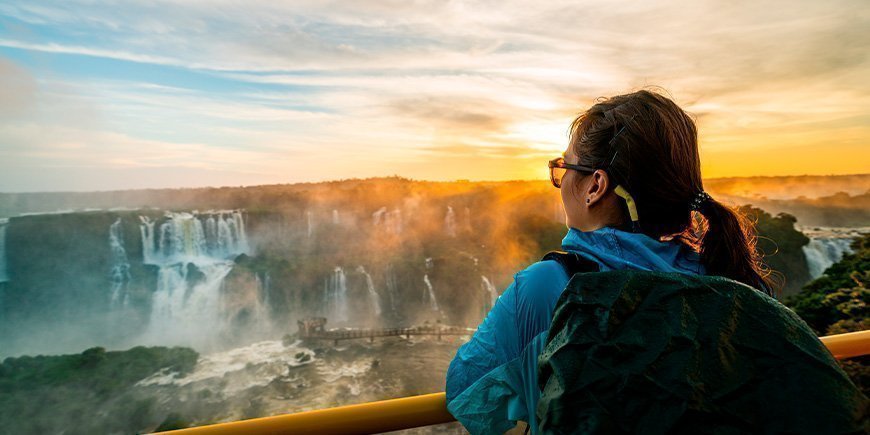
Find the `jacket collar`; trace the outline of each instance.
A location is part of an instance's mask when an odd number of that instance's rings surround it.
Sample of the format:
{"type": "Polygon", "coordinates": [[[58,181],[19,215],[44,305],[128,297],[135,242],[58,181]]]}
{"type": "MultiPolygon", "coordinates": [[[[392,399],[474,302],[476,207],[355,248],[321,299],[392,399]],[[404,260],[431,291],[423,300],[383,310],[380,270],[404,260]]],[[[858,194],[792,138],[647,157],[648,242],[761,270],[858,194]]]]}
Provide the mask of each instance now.
{"type": "Polygon", "coordinates": [[[584,232],[572,227],[562,241],[562,248],[567,251],[573,251],[600,264],[602,271],[628,268],[633,269],[696,274],[705,274],[705,269],[701,263],[699,254],[675,240],[661,242],[641,233],[634,233],[611,227],[604,227],[591,231],[584,232]]]}

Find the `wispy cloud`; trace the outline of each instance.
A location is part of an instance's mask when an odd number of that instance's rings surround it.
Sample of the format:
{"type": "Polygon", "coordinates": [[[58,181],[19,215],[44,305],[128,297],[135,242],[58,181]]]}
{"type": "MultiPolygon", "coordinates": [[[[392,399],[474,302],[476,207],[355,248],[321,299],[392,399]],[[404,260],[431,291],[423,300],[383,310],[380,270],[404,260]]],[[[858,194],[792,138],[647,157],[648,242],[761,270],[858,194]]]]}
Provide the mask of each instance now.
{"type": "Polygon", "coordinates": [[[598,98],[650,85],[664,86],[700,123],[705,176],[765,174],[861,172],[870,164],[870,86],[865,81],[870,72],[870,9],[861,1],[812,2],[760,1],[748,6],[724,1],[672,2],[548,2],[531,7],[527,2],[456,1],[450,2],[195,1],[165,0],[118,5],[104,2],[5,2],[0,5],[0,126],[0,190],[50,189],[53,185],[20,178],[10,164],[36,175],[55,171],[56,188],[111,189],[99,174],[117,174],[119,168],[152,168],[136,177],[114,181],[120,188],[192,183],[183,168],[208,173],[201,179],[213,182],[224,173],[226,184],[292,181],[397,174],[420,178],[526,178],[540,175],[545,156],[562,151],[570,119],[598,98]],[[745,163],[785,152],[791,156],[765,165],[745,163]],[[90,174],[64,169],[89,166],[90,174]]]}

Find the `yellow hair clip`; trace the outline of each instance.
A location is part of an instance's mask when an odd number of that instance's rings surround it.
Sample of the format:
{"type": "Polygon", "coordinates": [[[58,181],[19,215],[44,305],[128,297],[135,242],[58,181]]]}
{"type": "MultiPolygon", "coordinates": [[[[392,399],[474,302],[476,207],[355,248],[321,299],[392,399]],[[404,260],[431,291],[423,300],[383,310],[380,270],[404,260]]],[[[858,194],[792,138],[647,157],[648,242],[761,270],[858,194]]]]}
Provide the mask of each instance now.
{"type": "Polygon", "coordinates": [[[621,186],[622,185],[617,185],[614,190],[617,195],[623,198],[626,202],[629,212],[632,223],[632,226],[635,231],[639,231],[639,219],[636,204],[633,198],[626,189],[621,186]]]}

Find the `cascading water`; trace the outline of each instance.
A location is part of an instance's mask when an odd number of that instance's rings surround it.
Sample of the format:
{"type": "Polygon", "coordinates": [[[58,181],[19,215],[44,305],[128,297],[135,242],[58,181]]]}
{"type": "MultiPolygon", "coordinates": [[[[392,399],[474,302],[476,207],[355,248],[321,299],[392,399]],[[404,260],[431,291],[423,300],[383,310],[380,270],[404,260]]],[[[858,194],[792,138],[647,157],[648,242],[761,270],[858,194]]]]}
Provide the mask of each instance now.
{"type": "Polygon", "coordinates": [[[338,210],[335,210],[335,208],[332,212],[332,223],[335,225],[340,225],[340,216],[338,210]]]}
{"type": "Polygon", "coordinates": [[[428,302],[429,307],[433,311],[440,311],[434,291],[431,283],[429,279],[428,274],[424,274],[423,280],[425,285],[426,291],[424,294],[424,298],[423,300],[424,304],[428,302]]]}
{"type": "Polygon", "coordinates": [[[347,290],[346,275],[341,267],[336,266],[331,276],[325,280],[324,291],[324,305],[326,308],[326,314],[331,322],[340,323],[348,321],[348,311],[347,290]]]}
{"type": "Polygon", "coordinates": [[[847,238],[811,238],[810,243],[802,248],[807,260],[807,263],[810,275],[813,279],[820,277],[828,267],[842,259],[843,255],[852,252],[850,245],[853,239],[847,238]]]}
{"type": "Polygon", "coordinates": [[[393,314],[397,313],[397,306],[396,301],[398,297],[398,287],[396,279],[394,270],[392,264],[388,264],[386,271],[386,283],[387,291],[390,301],[390,307],[393,314]]]}
{"type": "Polygon", "coordinates": [[[221,311],[221,289],[226,277],[233,268],[235,256],[250,251],[241,211],[200,213],[166,213],[164,221],[158,226],[147,217],[140,217],[144,263],[158,266],[157,288],[153,296],[150,320],[144,336],[144,341],[164,345],[168,344],[185,345],[210,345],[212,341],[218,340],[217,334],[226,327],[221,311]],[[194,276],[190,276],[191,271],[199,272],[194,276]]]}
{"type": "Polygon", "coordinates": [[[373,226],[378,227],[382,226],[387,233],[394,234],[401,234],[403,230],[403,224],[402,213],[400,209],[396,208],[392,211],[387,211],[387,207],[382,207],[372,214],[373,226]]]}
{"type": "Polygon", "coordinates": [[[147,216],[140,216],[140,231],[142,243],[143,264],[154,264],[154,260],[151,255],[154,253],[154,230],[155,222],[150,220],[147,216]]]}
{"type": "Polygon", "coordinates": [[[449,237],[456,237],[456,220],[455,213],[452,207],[448,205],[447,212],[445,218],[445,231],[449,237]]]}
{"type": "Polygon", "coordinates": [[[307,224],[307,235],[309,239],[312,237],[313,232],[313,228],[312,213],[309,211],[306,212],[307,224]]]}
{"type": "MultiPolygon", "coordinates": [[[[431,310],[436,311],[440,311],[434,291],[433,287],[429,278],[428,273],[425,273],[423,279],[425,287],[425,291],[423,295],[423,303],[428,304],[431,310]]],[[[431,270],[434,266],[433,259],[430,257],[425,259],[425,267],[427,271],[431,270]]]]}
{"type": "Polygon", "coordinates": [[[381,312],[382,312],[380,302],[380,296],[375,289],[372,278],[361,264],[356,270],[357,272],[362,274],[365,276],[367,291],[369,297],[369,301],[372,309],[376,316],[380,316],[381,312]]]}
{"type": "Polygon", "coordinates": [[[491,282],[486,276],[481,276],[482,280],[482,285],[483,289],[490,297],[490,308],[494,306],[499,296],[499,294],[495,287],[491,282]]]}
{"type": "Polygon", "coordinates": [[[110,297],[110,302],[112,307],[123,306],[127,306],[128,302],[127,286],[131,279],[130,270],[130,265],[123,242],[122,225],[122,221],[120,217],[110,226],[109,233],[109,243],[111,252],[112,266],[110,273],[111,288],[110,297]]]}
{"type": "Polygon", "coordinates": [[[384,215],[387,211],[387,207],[381,207],[381,208],[372,213],[373,225],[374,226],[376,227],[380,225],[384,215]]]}
{"type": "Polygon", "coordinates": [[[8,219],[0,219],[0,282],[5,282],[9,280],[7,271],[6,254],[6,245],[5,241],[6,235],[6,228],[8,224],[8,219]]]}

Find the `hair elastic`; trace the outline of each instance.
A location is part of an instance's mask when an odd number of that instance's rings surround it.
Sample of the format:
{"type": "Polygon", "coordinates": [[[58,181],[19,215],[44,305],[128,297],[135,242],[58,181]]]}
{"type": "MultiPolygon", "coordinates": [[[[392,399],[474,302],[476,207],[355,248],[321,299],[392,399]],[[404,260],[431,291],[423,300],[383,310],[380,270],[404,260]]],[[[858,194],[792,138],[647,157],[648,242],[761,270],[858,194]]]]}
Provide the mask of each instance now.
{"type": "Polygon", "coordinates": [[[711,196],[702,190],[696,194],[690,202],[689,205],[690,210],[695,211],[700,211],[705,205],[708,201],[712,201],[711,196]]]}

